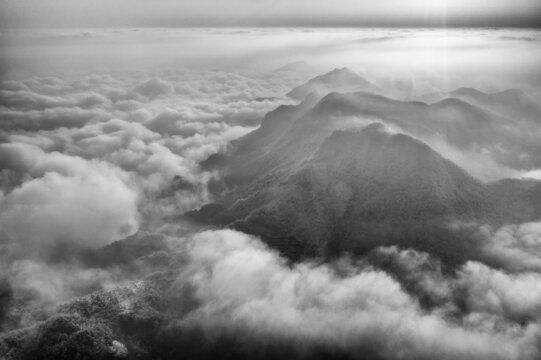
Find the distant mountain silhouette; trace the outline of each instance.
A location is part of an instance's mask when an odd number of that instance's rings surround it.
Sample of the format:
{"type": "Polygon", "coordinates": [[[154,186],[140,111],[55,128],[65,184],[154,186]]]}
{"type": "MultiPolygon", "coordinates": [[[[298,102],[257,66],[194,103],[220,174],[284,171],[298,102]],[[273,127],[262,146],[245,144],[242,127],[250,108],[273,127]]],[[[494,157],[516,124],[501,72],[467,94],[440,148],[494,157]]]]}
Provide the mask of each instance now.
{"type": "Polygon", "coordinates": [[[273,71],[276,72],[294,72],[311,74],[315,72],[315,68],[308,63],[304,61],[296,61],[287,64],[278,68],[273,71]]]}
{"type": "Polygon", "coordinates": [[[527,95],[524,91],[516,89],[510,89],[494,93],[486,93],[473,88],[460,88],[447,94],[434,94],[426,98],[443,100],[449,97],[455,98],[476,107],[495,120],[493,127],[495,131],[490,134],[484,134],[482,130],[477,134],[472,134],[478,137],[482,136],[486,141],[480,144],[490,149],[495,143],[499,145],[491,149],[498,161],[509,167],[519,169],[533,169],[541,167],[541,144],[534,135],[541,124],[541,106],[527,95]],[[521,129],[517,133],[516,129],[521,129]],[[489,145],[492,140],[493,145],[489,145]]]}
{"type": "Polygon", "coordinates": [[[526,115],[522,116],[507,117],[487,106],[477,105],[473,102],[457,98],[447,98],[431,104],[415,101],[402,101],[369,92],[356,92],[354,93],[331,93],[323,97],[313,112],[314,115],[332,117],[352,117],[373,119],[398,126],[409,133],[426,140],[436,137],[442,137],[447,143],[460,149],[484,149],[491,154],[496,161],[507,167],[518,169],[533,169],[541,167],[541,145],[535,135],[539,126],[538,121],[530,120],[526,115]],[[517,127],[524,131],[516,132],[517,127]]]}
{"type": "Polygon", "coordinates": [[[318,76],[310,80],[306,83],[291,90],[286,96],[299,100],[303,100],[311,93],[325,94],[331,92],[349,92],[363,90],[369,90],[373,91],[377,89],[375,85],[347,68],[337,68],[323,75],[318,76]]]}
{"type": "Polygon", "coordinates": [[[480,106],[484,106],[488,108],[499,112],[506,116],[515,117],[517,116],[526,118],[541,122],[541,106],[528,97],[524,91],[517,89],[509,89],[499,92],[490,94],[471,88],[460,88],[450,93],[451,96],[457,97],[471,102],[480,106]]]}

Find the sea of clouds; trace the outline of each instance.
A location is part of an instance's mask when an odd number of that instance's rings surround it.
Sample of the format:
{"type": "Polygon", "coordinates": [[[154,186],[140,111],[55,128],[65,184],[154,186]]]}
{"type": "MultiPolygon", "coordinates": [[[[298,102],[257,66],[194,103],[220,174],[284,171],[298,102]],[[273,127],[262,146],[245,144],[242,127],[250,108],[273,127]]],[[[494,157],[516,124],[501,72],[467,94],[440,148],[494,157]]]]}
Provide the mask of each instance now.
{"type": "MultiPolygon", "coordinates": [[[[315,30],[150,30],[2,33],[4,51],[0,58],[5,73],[0,84],[0,273],[10,290],[9,304],[0,306],[0,321],[11,315],[19,322],[4,325],[2,330],[31,325],[55,312],[58,305],[98,290],[110,290],[153,272],[151,267],[137,265],[137,271],[86,265],[76,255],[102,247],[135,234],[152,233],[165,236],[175,280],[168,290],[173,300],[189,284],[195,307],[181,317],[171,318],[171,327],[198,326],[210,334],[234,333],[243,336],[250,351],[265,343],[292,344],[298,357],[309,356],[318,346],[343,354],[366,353],[376,358],[431,359],[436,353],[440,359],[535,359],[541,355],[541,223],[510,224],[498,229],[476,225],[483,242],[483,262],[476,258],[451,271],[430,254],[384,246],[360,259],[343,259],[332,264],[310,261],[291,264],[254,237],[230,230],[195,231],[178,216],[213,200],[206,185],[220,173],[203,169],[199,163],[213,154],[225,151],[229,143],[255,129],[264,114],[282,104],[294,103],[283,95],[329,65],[351,65],[395,94],[406,97],[441,90],[448,91],[466,79],[485,89],[499,89],[502,81],[521,85],[537,97],[540,73],[533,71],[533,54],[538,54],[539,33],[502,33],[489,31],[461,41],[465,34],[452,33],[449,50],[434,48],[414,72],[422,75],[417,83],[407,63],[434,42],[438,34],[392,30],[382,33],[373,31],[315,30]],[[529,49],[517,59],[500,61],[522,65],[503,71],[500,79],[487,78],[498,64],[490,56],[514,49],[529,49]],[[272,71],[288,61],[312,59],[314,68],[272,71]],[[443,76],[438,61],[442,51],[450,51],[443,76]],[[483,53],[479,38],[499,44],[483,53]],[[392,56],[404,53],[403,64],[393,64],[392,56]],[[469,72],[481,68],[485,60],[486,72],[467,77],[469,72]],[[457,70],[470,58],[478,59],[467,69],[457,70]]],[[[455,158],[470,158],[468,154],[456,153],[455,158]]]]}

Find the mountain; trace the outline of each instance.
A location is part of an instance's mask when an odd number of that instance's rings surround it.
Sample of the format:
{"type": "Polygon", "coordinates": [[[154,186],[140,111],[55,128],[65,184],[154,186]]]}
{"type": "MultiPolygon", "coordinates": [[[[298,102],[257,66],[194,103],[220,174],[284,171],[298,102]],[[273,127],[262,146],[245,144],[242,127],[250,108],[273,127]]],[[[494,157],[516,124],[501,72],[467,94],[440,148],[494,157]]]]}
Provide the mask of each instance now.
{"type": "Polygon", "coordinates": [[[306,115],[310,117],[324,117],[336,123],[336,119],[343,121],[381,121],[387,124],[395,125],[407,132],[428,142],[443,140],[454,147],[464,150],[483,151],[490,154],[496,161],[507,167],[522,170],[541,168],[541,145],[536,136],[539,125],[518,117],[508,118],[488,109],[457,98],[447,98],[431,104],[415,101],[398,100],[370,92],[361,91],[350,93],[331,93],[320,99],[306,115]],[[522,131],[515,131],[518,127],[522,131]]]}
{"type": "Polygon", "coordinates": [[[376,86],[367,80],[347,68],[337,68],[323,75],[318,76],[310,80],[306,83],[295,88],[286,95],[297,100],[304,100],[310,93],[325,94],[332,92],[349,92],[363,90],[369,90],[373,91],[378,90],[376,86]]]}
{"type": "MultiPolygon", "coordinates": [[[[258,129],[233,142],[228,152],[209,158],[205,165],[220,171],[220,179],[209,184],[217,201],[185,215],[188,219],[199,224],[227,226],[258,236],[292,260],[307,257],[333,257],[345,253],[364,253],[382,245],[395,245],[414,248],[436,254],[446,261],[459,262],[471,256],[480,243],[479,234],[455,224],[489,224],[495,227],[514,222],[534,221],[539,211],[534,195],[541,189],[538,182],[528,183],[509,181],[486,183],[475,178],[427,145],[435,139],[441,139],[458,149],[484,149],[490,152],[500,151],[512,161],[514,155],[529,150],[504,131],[511,120],[458,97],[446,98],[431,104],[415,101],[401,101],[366,91],[347,93],[332,92],[322,97],[312,94],[297,105],[284,105],[266,114],[258,129]]],[[[346,68],[315,78],[307,84],[333,83],[329,79],[354,78],[346,68]]]]}
{"type": "MultiPolygon", "coordinates": [[[[230,205],[207,207],[187,215],[192,220],[229,226],[262,237],[267,243],[293,259],[308,256],[336,256],[345,252],[361,253],[383,244],[401,244],[425,249],[431,246],[436,233],[442,238],[451,236],[446,223],[450,221],[480,219],[490,221],[495,212],[490,190],[483,184],[421,142],[407,135],[396,133],[378,122],[361,129],[335,130],[322,136],[321,126],[315,125],[307,137],[311,139],[319,137],[320,141],[310,155],[296,162],[290,159],[303,158],[309,143],[300,142],[296,152],[290,153],[291,158],[271,171],[260,171],[261,176],[248,185],[230,205]]],[[[443,253],[449,257],[449,243],[437,245],[443,253]]],[[[467,239],[454,239],[452,247],[459,249],[467,239]]]]}
{"type": "MultiPolygon", "coordinates": [[[[492,126],[494,131],[485,134],[484,128],[478,128],[475,133],[465,132],[476,139],[483,138],[484,142],[477,142],[490,151],[497,161],[508,167],[523,170],[529,170],[541,167],[541,146],[536,135],[540,126],[541,116],[541,106],[527,95],[524,91],[516,89],[510,89],[494,93],[487,93],[471,88],[460,88],[447,94],[435,94],[432,98],[439,98],[440,102],[451,97],[476,108],[494,120],[492,126]]],[[[469,124],[471,120],[464,117],[465,123],[469,124]]]]}
{"type": "Polygon", "coordinates": [[[489,184],[493,193],[497,194],[498,207],[502,213],[502,217],[506,220],[506,223],[516,224],[530,222],[539,222],[541,219],[541,181],[532,179],[505,179],[494,183],[489,184]]]}
{"type": "Polygon", "coordinates": [[[164,236],[153,234],[148,234],[141,231],[136,234],[97,249],[87,250],[78,256],[78,261],[88,266],[99,267],[110,267],[128,264],[132,262],[136,259],[140,259],[149,254],[157,254],[162,251],[168,251],[169,249],[164,236]]]}
{"type": "Polygon", "coordinates": [[[460,88],[451,92],[450,96],[459,98],[503,115],[510,118],[516,118],[519,120],[525,120],[532,121],[538,124],[541,120],[541,106],[531,99],[528,96],[524,91],[517,89],[509,89],[499,92],[489,94],[472,88],[460,88]]]}
{"type": "MultiPolygon", "coordinates": [[[[344,93],[330,93],[319,100],[309,97],[298,105],[281,106],[264,117],[260,127],[251,133],[233,143],[231,151],[219,159],[223,163],[227,163],[227,168],[224,172],[224,181],[229,187],[253,182],[256,178],[269,173],[296,167],[313,154],[324,138],[336,130],[365,126],[374,121],[382,122],[393,127],[397,127],[418,138],[429,140],[443,136],[448,143],[460,148],[479,146],[488,147],[505,144],[504,139],[499,130],[502,119],[495,117],[483,110],[458,99],[449,99],[430,105],[421,102],[396,100],[368,92],[344,93]]],[[[207,162],[216,166],[216,156],[207,162]]]]}

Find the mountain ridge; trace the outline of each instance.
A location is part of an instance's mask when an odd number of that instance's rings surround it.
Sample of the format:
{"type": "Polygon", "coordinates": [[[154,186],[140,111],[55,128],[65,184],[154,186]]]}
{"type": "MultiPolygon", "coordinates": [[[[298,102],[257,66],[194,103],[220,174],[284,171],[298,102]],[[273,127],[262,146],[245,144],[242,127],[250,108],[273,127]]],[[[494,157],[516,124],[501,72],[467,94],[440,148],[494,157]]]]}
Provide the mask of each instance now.
{"type": "MultiPolygon", "coordinates": [[[[234,142],[222,158],[215,202],[198,210],[187,213],[186,218],[196,223],[229,227],[258,236],[290,258],[339,256],[345,252],[363,253],[381,245],[399,245],[436,253],[448,261],[460,261],[462,255],[476,252],[472,250],[481,243],[471,231],[465,233],[452,224],[473,223],[500,226],[510,221],[531,221],[540,210],[525,196],[517,196],[522,200],[511,202],[508,196],[537,191],[536,187],[514,182],[488,183],[475,178],[462,168],[440,154],[426,141],[440,138],[458,149],[472,149],[505,146],[507,140],[501,129],[508,120],[462,98],[450,97],[431,104],[418,101],[404,101],[367,91],[344,92],[330,91],[323,96],[313,95],[296,105],[281,106],[265,115],[259,128],[234,142]],[[513,212],[520,207],[525,208],[518,215],[513,212]],[[441,244],[437,238],[447,239],[441,244]]],[[[335,69],[330,78],[340,74],[351,75],[348,69],[335,69]]],[[[313,79],[317,84],[328,73],[313,79]]]]}
{"type": "Polygon", "coordinates": [[[336,68],[326,74],[320,75],[299,86],[296,87],[285,95],[297,100],[303,100],[311,93],[319,93],[324,94],[335,91],[342,92],[347,92],[364,89],[367,90],[377,90],[377,88],[374,84],[344,66],[343,68],[336,68]]]}

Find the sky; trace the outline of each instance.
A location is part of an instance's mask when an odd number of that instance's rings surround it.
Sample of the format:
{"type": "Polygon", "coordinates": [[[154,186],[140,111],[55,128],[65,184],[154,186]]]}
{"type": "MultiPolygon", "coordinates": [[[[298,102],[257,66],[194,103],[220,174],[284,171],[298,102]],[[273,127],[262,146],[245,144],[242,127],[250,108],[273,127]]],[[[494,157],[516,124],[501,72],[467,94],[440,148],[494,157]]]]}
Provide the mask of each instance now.
{"type": "Polygon", "coordinates": [[[279,26],[496,26],[537,27],[541,25],[541,0],[381,0],[377,1],[357,0],[201,0],[194,1],[180,0],[39,0],[0,0],[0,22],[2,27],[100,27],[145,26],[159,27],[178,26],[279,26]]]}
{"type": "MultiPolygon", "coordinates": [[[[105,314],[117,314],[121,325],[131,318],[164,325],[159,331],[147,326],[150,348],[170,350],[167,344],[152,339],[171,339],[182,353],[202,354],[215,344],[226,350],[240,347],[262,358],[287,354],[321,354],[322,343],[346,356],[378,352],[382,358],[412,360],[425,359],[536,360],[541,353],[541,223],[507,224],[498,229],[472,223],[474,233],[480,232],[480,249],[471,260],[448,272],[435,255],[410,249],[382,246],[354,263],[345,258],[335,264],[289,263],[255,237],[228,229],[193,233],[178,216],[212,201],[207,185],[218,175],[198,165],[212,154],[224,152],[232,141],[252,131],[269,111],[293,102],[284,94],[331,68],[347,66],[399,100],[422,94],[448,97],[447,91],[465,86],[492,92],[514,87],[539,89],[541,78],[538,59],[541,33],[538,29],[445,29],[297,28],[209,29],[164,28],[78,29],[26,29],[2,33],[0,43],[0,115],[0,295],[13,288],[8,315],[14,327],[31,326],[56,312],[57,304],[92,302],[103,297],[80,297],[100,289],[107,292],[105,314]],[[143,256],[127,247],[126,266],[96,267],[71,259],[133,234],[151,252],[143,256]],[[296,71],[283,70],[283,64],[306,60],[296,71]],[[210,343],[190,339],[192,333],[199,334],[210,343]],[[163,284],[163,292],[147,292],[163,284]],[[155,298],[170,306],[155,306],[155,298]],[[434,304],[429,310],[421,304],[427,301],[434,304]]],[[[457,148],[440,136],[426,140],[439,153],[467,170],[481,170],[493,179],[522,176],[522,171],[497,162],[501,141],[486,147],[457,148]]],[[[541,138],[538,122],[514,117],[495,120],[496,131],[520,146],[511,148],[513,159],[539,159],[541,138]]],[[[354,127],[367,120],[361,117],[343,119],[354,127]]],[[[336,186],[337,199],[350,190],[336,186]]]]}

